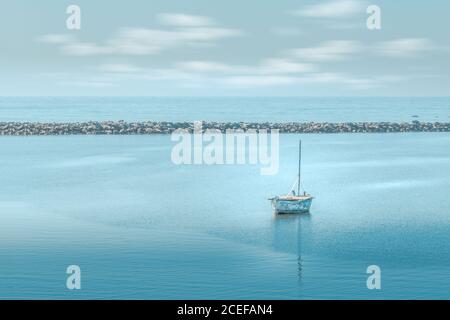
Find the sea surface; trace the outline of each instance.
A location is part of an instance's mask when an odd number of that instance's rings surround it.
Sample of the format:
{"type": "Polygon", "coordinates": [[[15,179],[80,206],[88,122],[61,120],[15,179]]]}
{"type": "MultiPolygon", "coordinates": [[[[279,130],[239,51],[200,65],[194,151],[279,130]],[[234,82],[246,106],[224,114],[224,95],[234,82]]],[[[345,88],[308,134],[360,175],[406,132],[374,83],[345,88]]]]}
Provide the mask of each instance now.
{"type": "MultiPolygon", "coordinates": [[[[277,175],[262,176],[259,165],[176,165],[171,161],[172,142],[169,136],[95,136],[0,137],[0,298],[148,299],[449,299],[450,292],[450,133],[399,133],[393,134],[376,134],[280,135],[280,169],[277,175]],[[292,216],[274,216],[268,198],[288,191],[295,178],[297,167],[297,147],[299,138],[303,143],[303,187],[315,197],[310,215],[292,216]],[[70,291],[66,287],[66,267],[77,264],[81,269],[81,290],[70,291]],[[368,265],[378,265],[381,269],[381,290],[369,290],[366,285],[368,265]]],[[[0,110],[2,120],[35,120],[138,119],[143,114],[150,119],[180,120],[185,118],[171,107],[143,108],[136,114],[114,107],[97,109],[86,105],[79,110],[75,105],[66,113],[54,103],[32,107],[20,102],[17,113],[5,111],[5,99],[0,110]]],[[[379,109],[354,114],[345,109],[347,120],[407,120],[415,112],[423,119],[432,119],[436,113],[442,120],[448,116],[448,100],[437,100],[427,105],[406,110],[393,110],[390,118],[379,109]]],[[[243,108],[241,113],[212,111],[207,114],[186,114],[189,119],[210,117],[219,120],[260,120],[270,108],[265,106],[253,119],[249,110],[243,108]]],[[[338,121],[345,118],[336,108],[334,116],[323,111],[314,120],[338,121]]],[[[267,120],[288,120],[285,114],[274,112],[267,120]]],[[[297,119],[312,119],[313,115],[308,112],[297,119]]],[[[286,106],[287,113],[295,113],[286,106]]]]}
{"type": "MultiPolygon", "coordinates": [[[[280,171],[274,176],[261,176],[259,165],[187,165],[177,166],[170,159],[173,143],[168,136],[120,136],[0,137],[0,298],[140,298],[167,299],[236,298],[279,299],[344,298],[367,299],[398,298],[450,298],[450,135],[446,133],[409,133],[402,134],[280,135],[280,171]],[[311,214],[302,216],[274,216],[267,198],[287,192],[295,177],[297,162],[297,145],[299,138],[304,142],[303,187],[315,196],[311,214]],[[82,271],[82,290],[73,292],[66,288],[66,267],[78,264],[82,271]],[[378,265],[382,271],[382,290],[368,290],[366,269],[369,265],[378,265]]],[[[94,120],[161,121],[321,121],[336,122],[359,121],[450,121],[450,98],[165,98],[43,97],[15,98],[0,98],[0,121],[65,121],[70,122],[94,120]]]]}
{"type": "Polygon", "coordinates": [[[202,120],[207,121],[288,122],[292,121],[305,122],[353,122],[372,121],[409,122],[415,120],[433,122],[450,122],[450,97],[423,98],[353,97],[324,98],[286,97],[129,97],[0,97],[0,122],[7,121],[71,122],[97,120],[156,121],[191,121],[202,120]]]}

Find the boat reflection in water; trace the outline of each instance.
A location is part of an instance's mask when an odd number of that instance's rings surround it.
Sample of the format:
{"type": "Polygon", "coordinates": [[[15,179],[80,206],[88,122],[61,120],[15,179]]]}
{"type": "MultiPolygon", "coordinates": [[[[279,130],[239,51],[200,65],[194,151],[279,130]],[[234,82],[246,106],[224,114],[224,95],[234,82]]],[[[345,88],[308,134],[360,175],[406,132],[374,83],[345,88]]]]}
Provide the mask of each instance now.
{"type": "Polygon", "coordinates": [[[286,214],[280,215],[278,214],[274,214],[273,222],[274,230],[274,239],[273,244],[276,251],[297,255],[297,276],[300,283],[302,279],[303,264],[302,255],[302,249],[305,244],[301,242],[308,238],[303,236],[305,232],[307,233],[309,229],[308,227],[310,223],[311,215],[286,214]]]}

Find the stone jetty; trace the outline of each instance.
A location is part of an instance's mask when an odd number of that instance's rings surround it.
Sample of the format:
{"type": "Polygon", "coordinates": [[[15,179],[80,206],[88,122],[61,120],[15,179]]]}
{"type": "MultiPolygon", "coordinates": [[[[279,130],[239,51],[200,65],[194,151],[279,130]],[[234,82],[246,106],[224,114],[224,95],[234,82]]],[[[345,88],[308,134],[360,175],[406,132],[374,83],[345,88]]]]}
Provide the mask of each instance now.
{"type": "MultiPolygon", "coordinates": [[[[151,134],[169,134],[178,129],[184,129],[192,132],[195,124],[191,122],[154,122],[148,121],[136,122],[114,121],[105,121],[99,122],[91,121],[89,122],[45,123],[31,122],[0,122],[0,135],[7,136],[55,135],[128,135],[151,134]]],[[[344,123],[310,122],[306,123],[300,122],[273,123],[269,122],[260,123],[252,122],[202,122],[202,126],[203,130],[212,129],[216,129],[224,132],[228,129],[239,129],[246,131],[251,129],[255,130],[268,129],[278,129],[280,133],[385,133],[408,132],[450,132],[450,122],[425,122],[414,121],[401,123],[389,122],[350,122],[344,123]]]]}

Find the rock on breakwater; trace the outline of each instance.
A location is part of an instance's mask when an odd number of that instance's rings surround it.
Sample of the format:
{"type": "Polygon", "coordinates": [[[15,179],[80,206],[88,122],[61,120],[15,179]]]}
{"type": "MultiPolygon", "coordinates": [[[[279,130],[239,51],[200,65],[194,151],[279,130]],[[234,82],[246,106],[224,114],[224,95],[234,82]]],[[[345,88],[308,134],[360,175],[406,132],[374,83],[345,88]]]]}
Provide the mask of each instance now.
{"type": "MultiPolygon", "coordinates": [[[[194,123],[190,122],[154,122],[148,121],[136,122],[114,121],[91,122],[46,123],[30,122],[0,122],[0,135],[15,136],[46,135],[121,135],[144,134],[169,134],[178,129],[183,129],[193,132],[194,127],[194,123]]],[[[203,130],[214,129],[224,132],[229,129],[241,130],[245,131],[249,130],[274,129],[278,129],[280,133],[373,133],[408,132],[450,132],[450,122],[436,122],[432,123],[426,122],[413,121],[400,123],[388,122],[350,122],[344,123],[312,122],[305,123],[299,122],[276,123],[266,122],[262,123],[246,122],[203,122],[202,125],[203,130]]]]}

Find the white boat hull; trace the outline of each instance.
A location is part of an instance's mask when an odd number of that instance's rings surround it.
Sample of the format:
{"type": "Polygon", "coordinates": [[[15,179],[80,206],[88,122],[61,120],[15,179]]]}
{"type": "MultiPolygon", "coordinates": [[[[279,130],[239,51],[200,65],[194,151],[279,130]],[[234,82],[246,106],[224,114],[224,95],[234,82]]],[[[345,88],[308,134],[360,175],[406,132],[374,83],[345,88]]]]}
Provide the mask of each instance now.
{"type": "Polygon", "coordinates": [[[280,214],[290,214],[305,213],[309,213],[312,202],[313,197],[277,197],[272,199],[272,207],[275,213],[280,214]]]}

